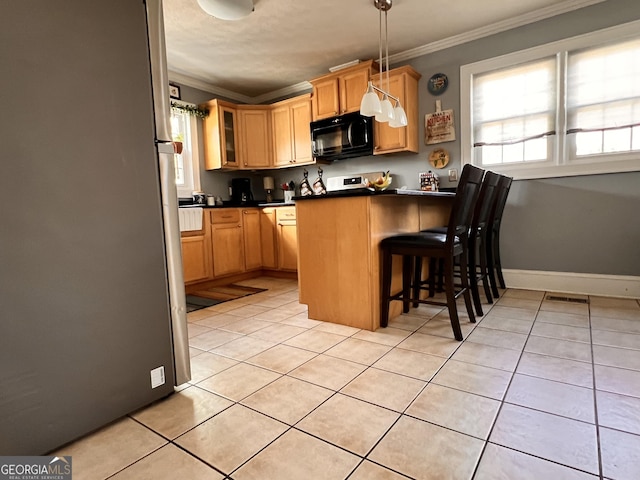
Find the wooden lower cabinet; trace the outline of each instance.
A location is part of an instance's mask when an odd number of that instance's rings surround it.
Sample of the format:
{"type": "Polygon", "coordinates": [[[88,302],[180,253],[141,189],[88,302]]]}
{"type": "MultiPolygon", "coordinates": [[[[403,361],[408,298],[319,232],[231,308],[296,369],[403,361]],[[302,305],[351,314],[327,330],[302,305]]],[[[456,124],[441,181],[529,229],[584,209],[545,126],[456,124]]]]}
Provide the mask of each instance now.
{"type": "Polygon", "coordinates": [[[182,235],[181,240],[183,271],[184,281],[186,284],[209,280],[213,277],[213,273],[211,259],[211,242],[208,227],[202,231],[193,233],[189,232],[182,235]]]}
{"type": "Polygon", "coordinates": [[[277,209],[276,213],[277,229],[278,259],[278,270],[297,271],[297,237],[296,214],[295,207],[282,207],[277,209]]]}
{"type": "Polygon", "coordinates": [[[202,230],[197,232],[183,232],[181,240],[184,278],[185,284],[190,285],[263,269],[275,271],[297,272],[297,247],[296,214],[295,207],[268,207],[266,208],[235,208],[213,209],[206,211],[202,230]]]}
{"type": "Polygon", "coordinates": [[[242,223],[244,251],[244,267],[245,271],[260,269],[263,266],[262,261],[261,238],[261,219],[260,210],[256,208],[254,209],[242,209],[242,223]]]}
{"type": "Polygon", "coordinates": [[[211,241],[213,261],[213,273],[215,277],[244,272],[244,250],[243,233],[240,215],[240,209],[224,209],[217,211],[211,211],[211,241]]]}
{"type": "Polygon", "coordinates": [[[260,238],[262,262],[263,268],[270,269],[275,269],[278,267],[277,258],[277,239],[276,216],[276,208],[262,208],[260,215],[260,238]]]}

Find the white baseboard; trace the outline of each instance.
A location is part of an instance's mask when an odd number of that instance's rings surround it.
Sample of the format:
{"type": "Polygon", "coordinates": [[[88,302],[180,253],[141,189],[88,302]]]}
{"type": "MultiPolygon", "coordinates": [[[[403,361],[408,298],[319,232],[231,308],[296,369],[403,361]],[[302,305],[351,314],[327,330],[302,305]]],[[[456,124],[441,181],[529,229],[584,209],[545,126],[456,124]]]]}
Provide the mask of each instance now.
{"type": "Polygon", "coordinates": [[[622,276],[580,273],[502,269],[507,287],[513,288],[557,292],[627,298],[640,298],[640,277],[634,276],[622,276]]]}

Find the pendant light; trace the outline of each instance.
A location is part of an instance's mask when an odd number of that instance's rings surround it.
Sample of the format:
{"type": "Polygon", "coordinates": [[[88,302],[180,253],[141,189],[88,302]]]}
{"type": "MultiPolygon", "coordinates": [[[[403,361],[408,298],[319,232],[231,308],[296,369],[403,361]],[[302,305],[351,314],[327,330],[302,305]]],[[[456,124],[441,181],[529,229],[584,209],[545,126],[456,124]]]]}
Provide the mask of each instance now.
{"type": "Polygon", "coordinates": [[[222,20],[238,20],[247,16],[254,10],[253,0],[197,0],[200,7],[208,14],[222,20]]]}
{"type": "Polygon", "coordinates": [[[380,87],[375,86],[370,80],[368,83],[368,87],[361,101],[360,113],[365,116],[375,116],[376,121],[381,122],[388,122],[390,126],[395,128],[406,126],[408,122],[406,114],[400,103],[399,98],[392,96],[389,92],[389,67],[387,11],[392,8],[392,0],[374,0],[374,5],[379,11],[379,65],[381,69],[380,74],[380,87]],[[384,36],[386,67],[383,61],[382,50],[383,41],[382,12],[384,12],[384,36]],[[383,89],[385,69],[386,71],[386,91],[383,89]],[[382,102],[380,99],[377,92],[382,93],[382,102]],[[394,99],[395,105],[390,101],[394,99]]]}

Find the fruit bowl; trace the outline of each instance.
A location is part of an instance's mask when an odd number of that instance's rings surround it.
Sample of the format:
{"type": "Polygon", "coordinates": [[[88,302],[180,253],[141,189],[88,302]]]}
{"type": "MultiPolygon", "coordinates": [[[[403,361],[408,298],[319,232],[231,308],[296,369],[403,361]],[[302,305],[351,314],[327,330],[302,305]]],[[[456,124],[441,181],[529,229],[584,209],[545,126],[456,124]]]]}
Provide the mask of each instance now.
{"type": "Polygon", "coordinates": [[[372,191],[384,191],[392,182],[392,178],[389,174],[389,171],[384,175],[379,177],[373,181],[366,179],[364,181],[366,188],[372,191]]]}

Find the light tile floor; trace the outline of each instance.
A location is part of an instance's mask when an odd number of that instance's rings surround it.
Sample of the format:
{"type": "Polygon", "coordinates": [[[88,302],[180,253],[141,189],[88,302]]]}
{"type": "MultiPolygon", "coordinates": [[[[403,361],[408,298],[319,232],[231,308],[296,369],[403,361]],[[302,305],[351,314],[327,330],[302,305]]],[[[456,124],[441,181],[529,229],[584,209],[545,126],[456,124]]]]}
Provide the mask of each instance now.
{"type": "Polygon", "coordinates": [[[640,305],[639,301],[587,296],[588,304],[547,300],[544,292],[508,289],[494,305],[485,305],[485,315],[474,325],[463,315],[464,342],[454,341],[446,312],[425,305],[391,321],[388,328],[373,332],[308,319],[305,306],[298,303],[295,281],[263,277],[243,283],[269,289],[262,293],[189,314],[193,380],[165,400],[130,415],[55,453],[73,455],[74,479],[229,479],[326,480],[427,479],[640,479],[640,305]]]}

